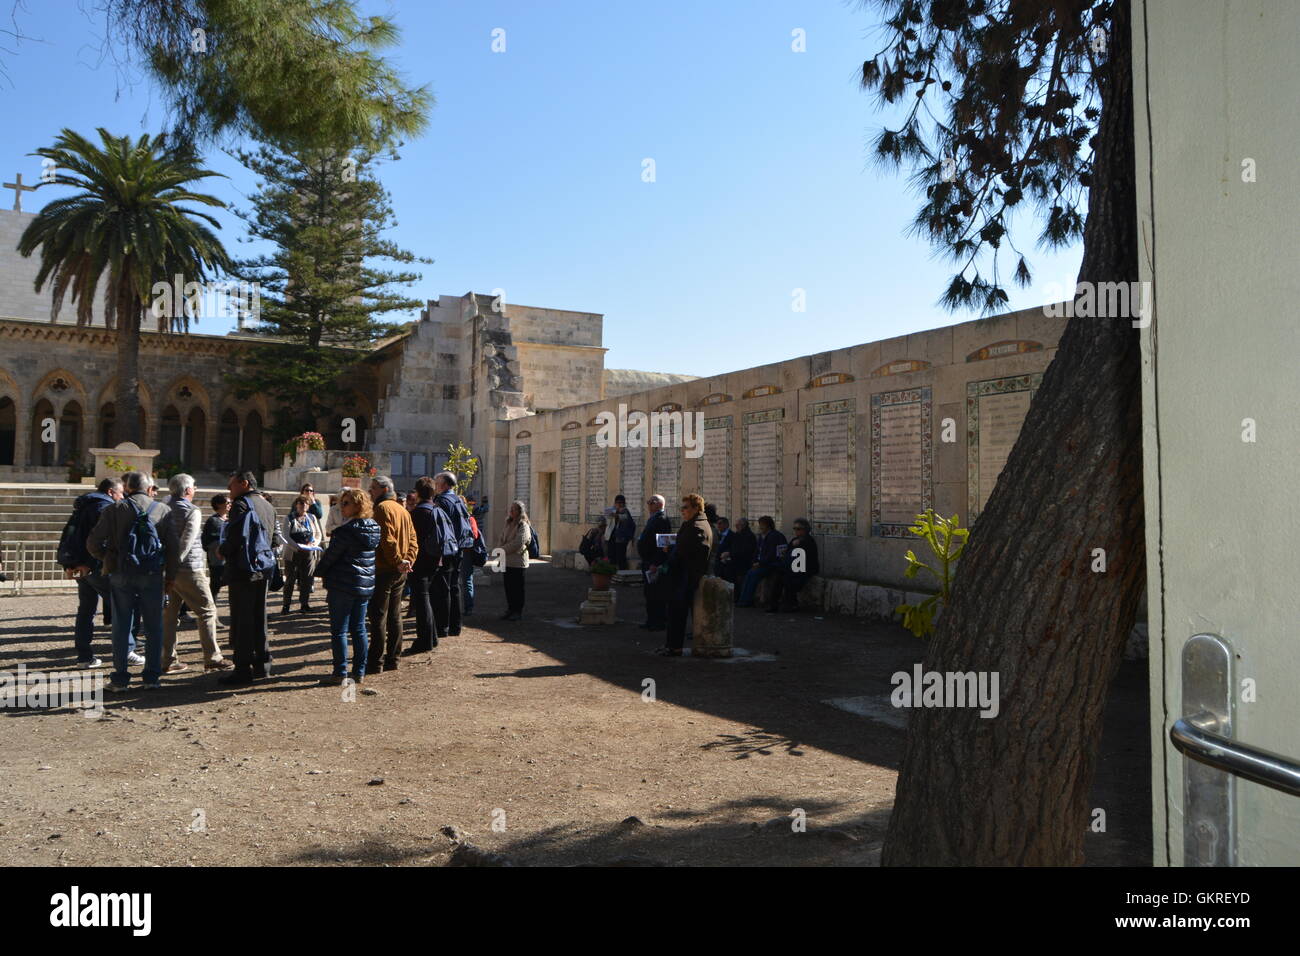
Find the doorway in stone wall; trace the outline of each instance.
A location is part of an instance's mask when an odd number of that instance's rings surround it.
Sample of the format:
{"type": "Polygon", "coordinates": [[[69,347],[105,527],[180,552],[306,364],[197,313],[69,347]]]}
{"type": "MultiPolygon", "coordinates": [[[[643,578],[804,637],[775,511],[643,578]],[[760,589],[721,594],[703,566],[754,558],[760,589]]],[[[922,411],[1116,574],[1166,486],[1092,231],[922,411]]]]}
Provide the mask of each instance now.
{"type": "Polygon", "coordinates": [[[552,553],[552,517],[554,510],[555,472],[538,472],[534,502],[533,524],[540,538],[540,550],[546,554],[552,553]]]}

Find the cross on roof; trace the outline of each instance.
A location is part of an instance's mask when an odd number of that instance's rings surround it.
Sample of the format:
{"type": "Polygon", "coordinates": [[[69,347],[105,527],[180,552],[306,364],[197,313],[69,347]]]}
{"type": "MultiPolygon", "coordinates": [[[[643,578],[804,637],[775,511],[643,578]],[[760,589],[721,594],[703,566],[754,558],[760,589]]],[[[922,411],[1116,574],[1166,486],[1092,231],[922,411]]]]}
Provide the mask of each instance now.
{"type": "Polygon", "coordinates": [[[3,188],[9,188],[14,189],[15,193],[13,211],[18,212],[22,211],[21,197],[23,191],[35,191],[37,187],[23,184],[22,176],[19,172],[16,176],[16,182],[12,183],[2,183],[3,188]]]}

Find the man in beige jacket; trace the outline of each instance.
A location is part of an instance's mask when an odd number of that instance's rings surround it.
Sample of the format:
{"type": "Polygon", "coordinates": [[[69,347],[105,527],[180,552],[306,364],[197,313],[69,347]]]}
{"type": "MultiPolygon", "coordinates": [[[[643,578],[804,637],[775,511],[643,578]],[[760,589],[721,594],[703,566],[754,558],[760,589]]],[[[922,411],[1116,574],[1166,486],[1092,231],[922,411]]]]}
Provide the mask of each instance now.
{"type": "Polygon", "coordinates": [[[206,558],[201,542],[202,522],[200,511],[192,502],[196,484],[191,475],[181,473],[169,479],[170,500],[166,503],[171,510],[162,527],[167,540],[166,577],[167,602],[164,618],[163,666],[165,673],[178,673],[189,668],[177,657],[176,646],[179,614],[182,602],[194,612],[207,671],[227,671],[234,666],[223,657],[217,641],[218,620],[215,601],[211,593],[206,558]]]}

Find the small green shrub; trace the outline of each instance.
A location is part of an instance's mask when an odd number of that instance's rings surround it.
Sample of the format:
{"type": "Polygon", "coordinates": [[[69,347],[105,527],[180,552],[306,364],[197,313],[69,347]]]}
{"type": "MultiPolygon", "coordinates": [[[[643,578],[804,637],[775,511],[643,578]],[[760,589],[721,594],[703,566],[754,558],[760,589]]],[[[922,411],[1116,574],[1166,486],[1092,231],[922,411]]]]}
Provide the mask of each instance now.
{"type": "Polygon", "coordinates": [[[920,561],[911,549],[905,555],[908,565],[904,576],[913,579],[924,569],[936,578],[940,587],[939,593],[930,596],[915,605],[901,604],[894,610],[903,614],[903,625],[917,637],[926,638],[933,632],[935,616],[938,610],[948,602],[956,563],[963,551],[970,533],[969,529],[960,527],[959,517],[955,515],[950,519],[937,515],[933,509],[927,509],[925,513],[916,515],[916,525],[909,528],[912,533],[926,540],[937,559],[937,568],[920,561]]]}

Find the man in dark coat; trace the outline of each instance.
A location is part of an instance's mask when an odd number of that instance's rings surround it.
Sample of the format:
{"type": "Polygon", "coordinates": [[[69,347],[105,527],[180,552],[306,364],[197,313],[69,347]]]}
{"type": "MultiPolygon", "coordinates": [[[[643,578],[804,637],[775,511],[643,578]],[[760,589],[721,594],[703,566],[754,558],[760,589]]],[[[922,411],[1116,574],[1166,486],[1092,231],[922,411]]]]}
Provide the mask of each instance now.
{"type": "Polygon", "coordinates": [[[663,550],[656,545],[656,534],[670,534],[673,529],[670,521],[664,513],[665,500],[662,496],[654,495],[647,500],[648,517],[644,528],[636,543],[643,576],[646,607],[646,621],[639,627],[646,630],[664,630],[667,625],[667,598],[664,581],[660,580],[659,572],[665,559],[663,550]]]}
{"type": "Polygon", "coordinates": [[[111,602],[110,582],[102,570],[102,563],[91,556],[85,545],[104,510],[123,498],[122,483],[119,479],[105,478],[98,485],[95,491],[80,496],[73,507],[77,522],[75,563],[66,569],[66,574],[76,580],[78,595],[78,606],[75,622],[74,639],[77,656],[76,666],[80,668],[98,667],[102,662],[93,653],[92,647],[95,612],[101,600],[106,612],[111,602]]]}
{"type": "Polygon", "coordinates": [[[819,573],[820,568],[817,544],[811,533],[807,519],[799,518],[793,523],[793,534],[787,552],[782,559],[781,580],[778,587],[774,589],[771,603],[768,609],[768,613],[795,612],[799,610],[798,595],[811,576],[819,573]]]}
{"type": "Polygon", "coordinates": [[[266,608],[269,575],[251,573],[236,556],[246,552],[245,531],[246,517],[252,510],[273,548],[276,537],[277,519],[271,502],[258,492],[256,477],[250,470],[233,473],[227,486],[232,499],[225,538],[219,547],[219,553],[225,562],[224,579],[227,588],[230,617],[229,638],[234,650],[234,670],[217,680],[224,685],[240,685],[269,676],[271,659],[266,608]]]}
{"type": "Polygon", "coordinates": [[[636,523],[626,506],[626,498],[620,494],[615,496],[613,512],[608,517],[609,524],[608,539],[608,558],[620,570],[627,570],[627,548],[635,539],[636,523]]]}
{"type": "Polygon", "coordinates": [[[460,561],[459,543],[445,511],[433,502],[437,491],[433,478],[425,476],[416,481],[415,492],[419,502],[411,514],[419,551],[410,576],[412,596],[416,619],[417,639],[403,656],[427,652],[438,646],[449,620],[451,593],[449,578],[454,564],[460,561]]]}
{"type": "Polygon", "coordinates": [[[776,529],[772,518],[766,515],[759,518],[758,553],[753,564],[743,578],[743,584],[737,607],[752,607],[758,587],[763,579],[773,574],[779,574],[786,551],[787,542],[783,533],[776,529]]]}
{"type": "Polygon", "coordinates": [[[683,522],[667,559],[666,578],[668,605],[667,644],[657,652],[666,656],[681,656],[685,634],[686,621],[691,609],[698,584],[707,574],[709,555],[712,544],[712,529],[704,512],[704,500],[698,493],[684,496],[681,508],[683,522]]]}
{"type": "Polygon", "coordinates": [[[719,516],[714,523],[715,541],[710,563],[710,572],[724,580],[730,580],[726,575],[726,569],[721,560],[721,555],[729,551],[732,535],[729,519],[724,516],[719,516]]]}
{"type": "MultiPolygon", "coordinates": [[[[449,520],[457,541],[458,552],[474,548],[474,536],[465,504],[456,491],[457,479],[451,472],[443,471],[434,476],[435,494],[433,504],[441,509],[449,520]]],[[[453,561],[445,578],[449,593],[446,600],[447,616],[445,623],[439,621],[439,633],[445,636],[458,636],[462,631],[462,608],[461,561],[453,561]]],[[[444,605],[441,596],[434,595],[434,612],[444,605]]],[[[442,578],[438,578],[434,583],[440,586],[442,578]]]]}
{"type": "Polygon", "coordinates": [[[725,551],[719,550],[719,563],[724,572],[720,575],[734,584],[733,599],[738,603],[740,599],[741,587],[746,575],[755,562],[758,548],[757,540],[746,518],[741,517],[736,520],[734,530],[728,535],[725,551]]]}

